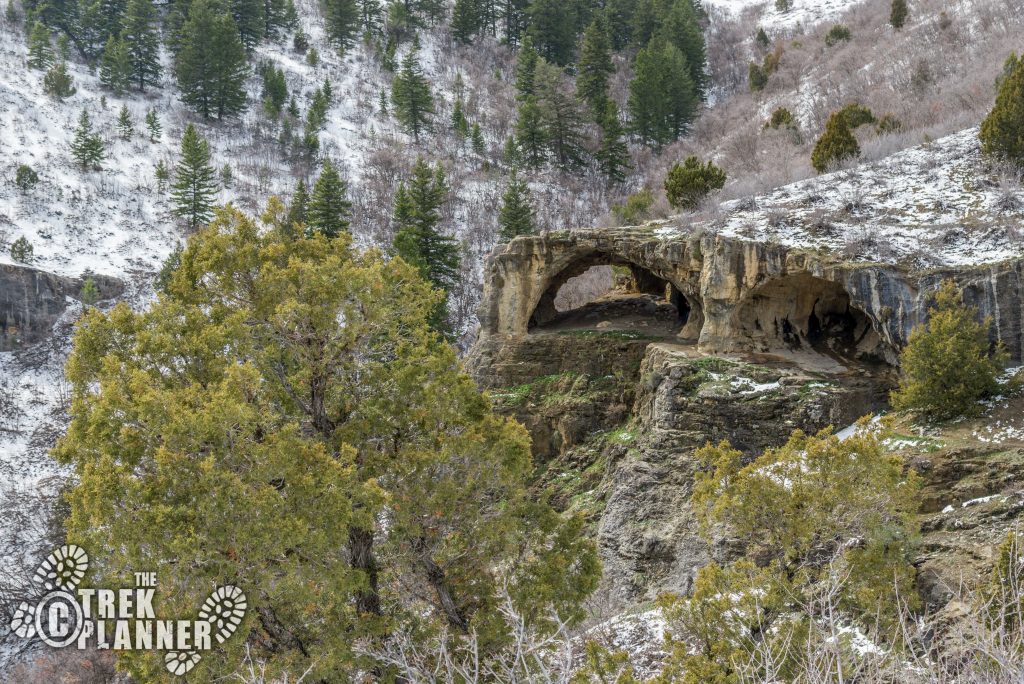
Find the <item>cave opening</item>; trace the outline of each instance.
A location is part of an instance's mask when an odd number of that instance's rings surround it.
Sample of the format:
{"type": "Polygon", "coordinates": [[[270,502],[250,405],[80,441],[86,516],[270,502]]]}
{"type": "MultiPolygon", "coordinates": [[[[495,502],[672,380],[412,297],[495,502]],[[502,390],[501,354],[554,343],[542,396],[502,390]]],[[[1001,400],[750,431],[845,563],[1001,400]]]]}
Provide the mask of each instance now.
{"type": "Polygon", "coordinates": [[[586,330],[639,333],[645,336],[696,340],[703,320],[699,299],[694,295],[685,293],[668,278],[645,267],[607,254],[595,253],[576,260],[552,278],[530,317],[529,328],[530,333],[558,331],[586,330]]]}

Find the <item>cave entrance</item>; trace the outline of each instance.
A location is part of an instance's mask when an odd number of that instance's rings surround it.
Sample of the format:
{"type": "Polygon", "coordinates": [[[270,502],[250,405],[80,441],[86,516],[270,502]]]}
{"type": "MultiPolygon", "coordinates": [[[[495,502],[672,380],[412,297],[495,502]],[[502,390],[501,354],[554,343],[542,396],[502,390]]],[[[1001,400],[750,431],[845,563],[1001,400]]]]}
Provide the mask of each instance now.
{"type": "Polygon", "coordinates": [[[529,332],[588,330],[615,332],[630,332],[652,337],[663,337],[696,341],[703,323],[703,315],[698,297],[684,293],[670,280],[647,268],[613,256],[597,253],[578,259],[552,278],[529,320],[529,332]]]}
{"type": "Polygon", "coordinates": [[[849,294],[843,285],[804,273],[773,279],[751,293],[735,313],[738,331],[749,339],[755,351],[795,350],[814,351],[845,361],[856,361],[869,364],[894,364],[896,353],[879,335],[870,317],[852,304],[849,294]]]}

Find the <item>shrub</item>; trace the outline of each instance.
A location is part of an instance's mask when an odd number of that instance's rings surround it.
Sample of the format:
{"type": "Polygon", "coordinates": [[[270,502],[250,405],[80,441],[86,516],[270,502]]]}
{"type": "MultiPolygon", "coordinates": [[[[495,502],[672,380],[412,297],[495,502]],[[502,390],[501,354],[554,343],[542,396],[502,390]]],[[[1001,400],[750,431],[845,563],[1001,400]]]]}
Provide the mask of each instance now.
{"type": "Polygon", "coordinates": [[[71,75],[68,73],[65,62],[61,61],[53,65],[47,72],[44,77],[44,92],[59,99],[64,99],[71,96],[76,92],[71,75]]]}
{"type": "Polygon", "coordinates": [[[825,36],[825,44],[830,47],[831,47],[842,41],[849,41],[852,35],[850,29],[844,25],[838,24],[833,26],[825,36]]]}
{"type": "Polygon", "coordinates": [[[28,165],[20,164],[16,171],[15,183],[22,192],[27,192],[38,183],[39,178],[37,173],[28,165]]]}
{"type": "Polygon", "coordinates": [[[848,127],[852,130],[857,128],[862,125],[870,124],[874,124],[876,119],[870,109],[857,103],[849,103],[838,112],[846,119],[848,127]]]}
{"type": "Polygon", "coordinates": [[[749,68],[748,77],[751,91],[756,92],[761,90],[767,85],[768,77],[778,69],[783,51],[781,45],[774,51],[766,55],[761,65],[759,65],[755,62],[751,62],[749,68]]]}
{"type": "Polygon", "coordinates": [[[300,28],[296,30],[293,39],[293,47],[296,52],[303,54],[310,48],[308,38],[304,31],[300,28]]]}
{"type": "Polygon", "coordinates": [[[791,111],[784,107],[780,107],[774,110],[769,120],[765,123],[764,128],[770,128],[774,129],[785,128],[796,128],[796,120],[791,111]]]}
{"type": "Polygon", "coordinates": [[[79,299],[81,303],[87,306],[92,306],[99,300],[100,294],[93,278],[91,277],[87,277],[84,282],[79,295],[79,299]]]}
{"type": "Polygon", "coordinates": [[[721,189],[724,185],[726,180],[726,173],[711,162],[703,163],[695,156],[689,156],[682,165],[677,163],[671,168],[666,177],[664,185],[669,203],[675,208],[692,209],[705,197],[715,190],[721,189]]]}
{"type": "Polygon", "coordinates": [[[626,203],[614,205],[612,211],[620,225],[634,225],[650,218],[650,211],[654,203],[654,195],[650,189],[645,188],[627,197],[626,203]]]}
{"type": "Polygon", "coordinates": [[[792,5],[792,0],[775,0],[775,7],[777,11],[782,12],[788,12],[792,5]]]}
{"type": "Polygon", "coordinates": [[[900,30],[904,25],[908,16],[908,8],[906,0],[893,0],[891,6],[890,23],[895,29],[900,30]]]}
{"type": "Polygon", "coordinates": [[[1003,73],[1010,72],[1002,77],[994,107],[981,124],[979,136],[984,153],[1000,158],[1020,166],[1024,166],[1024,59],[1018,59],[1013,54],[1007,63],[1003,73]]]}
{"type": "Polygon", "coordinates": [[[10,249],[10,254],[12,259],[17,262],[26,263],[31,263],[33,259],[34,251],[32,246],[25,236],[21,236],[12,243],[10,249]]]}
{"type": "Polygon", "coordinates": [[[826,129],[815,145],[811,158],[812,164],[816,171],[823,173],[831,167],[840,163],[845,160],[857,157],[860,153],[860,149],[856,139],[852,134],[846,118],[841,112],[833,112],[826,125],[826,129]]]}
{"type": "Polygon", "coordinates": [[[991,354],[988,336],[991,319],[978,322],[977,310],[963,304],[961,293],[952,281],[946,280],[939,287],[927,323],[914,329],[901,356],[902,375],[898,390],[893,393],[892,400],[896,409],[917,411],[932,419],[940,420],[977,413],[978,400],[996,393],[999,388],[997,379],[1006,357],[1001,347],[991,354]]]}
{"type": "Polygon", "coordinates": [[[885,135],[900,132],[903,128],[903,123],[891,113],[885,113],[878,121],[876,128],[876,132],[880,135],[885,135]]]}

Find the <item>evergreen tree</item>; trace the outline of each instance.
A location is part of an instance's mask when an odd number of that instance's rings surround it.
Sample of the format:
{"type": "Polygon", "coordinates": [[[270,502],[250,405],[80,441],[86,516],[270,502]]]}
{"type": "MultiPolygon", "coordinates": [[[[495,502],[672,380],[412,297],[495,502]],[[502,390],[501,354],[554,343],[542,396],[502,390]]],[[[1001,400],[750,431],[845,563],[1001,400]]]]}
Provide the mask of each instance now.
{"type": "Polygon", "coordinates": [[[265,28],[264,0],[229,0],[230,13],[242,44],[249,53],[259,44],[263,37],[265,28]]]}
{"type": "Polygon", "coordinates": [[[607,97],[609,76],[615,72],[611,59],[607,23],[603,16],[599,15],[587,28],[583,36],[577,72],[577,89],[581,98],[588,103],[595,119],[600,119],[604,114],[607,97]]]}
{"type": "Polygon", "coordinates": [[[300,31],[298,12],[295,5],[294,0],[286,0],[283,18],[283,27],[289,30],[300,31]]]}
{"type": "Polygon", "coordinates": [[[549,62],[561,66],[565,66],[572,62],[575,53],[576,33],[571,5],[563,0],[533,0],[529,6],[530,26],[529,30],[534,47],[539,55],[549,62]]]}
{"type": "Polygon", "coordinates": [[[233,21],[229,15],[218,12],[212,0],[194,0],[184,30],[182,43],[176,59],[175,69],[183,100],[206,118],[213,116],[219,119],[239,114],[246,106],[245,80],[248,70],[246,52],[233,21]]]}
{"type": "Polygon", "coordinates": [[[536,233],[534,214],[528,185],[517,176],[513,169],[509,183],[503,195],[498,220],[500,241],[507,242],[520,235],[532,235],[536,233]]]}
{"type": "Polygon", "coordinates": [[[706,62],[706,45],[696,12],[690,0],[675,0],[668,7],[659,22],[659,26],[655,33],[664,40],[676,46],[684,57],[694,89],[702,101],[705,97],[707,85],[706,62]]]}
{"type": "Polygon", "coordinates": [[[100,80],[102,84],[117,94],[123,93],[130,86],[131,72],[131,65],[127,45],[123,39],[111,37],[108,40],[102,54],[100,72],[100,80]]]}
{"type": "Polygon", "coordinates": [[[157,181],[158,191],[162,194],[165,190],[170,177],[170,173],[163,159],[159,159],[155,168],[155,177],[157,181]]]}
{"type": "Polygon", "coordinates": [[[162,69],[159,60],[159,37],[157,31],[157,12],[152,0],[129,0],[126,11],[123,38],[127,47],[128,61],[130,65],[130,80],[138,90],[144,90],[148,86],[158,86],[162,69]]]}
{"type": "Polygon", "coordinates": [[[529,4],[528,0],[503,0],[503,5],[501,13],[504,24],[505,41],[510,46],[514,48],[524,42],[523,35],[528,26],[528,10],[529,4]]]}
{"type": "Polygon", "coordinates": [[[599,121],[601,132],[600,146],[595,155],[599,167],[602,173],[610,183],[622,183],[625,179],[625,171],[631,168],[628,148],[624,138],[624,130],[619,118],[618,109],[614,102],[608,98],[605,104],[605,110],[599,121]]]}
{"type": "Polygon", "coordinates": [[[383,16],[382,8],[380,0],[358,0],[358,4],[360,16],[360,21],[364,34],[368,36],[380,33],[383,16]]]}
{"type": "Polygon", "coordinates": [[[49,30],[40,21],[35,21],[32,26],[28,41],[28,66],[33,69],[42,70],[49,68],[54,62],[54,57],[51,42],[51,38],[49,30]]]}
{"type": "Polygon", "coordinates": [[[190,229],[194,230],[210,221],[213,215],[213,201],[217,191],[215,172],[210,163],[211,156],[208,142],[198,133],[192,124],[188,124],[183,135],[181,143],[181,157],[176,170],[176,179],[172,189],[172,197],[175,204],[175,212],[185,219],[190,229]]]}
{"type": "Polygon", "coordinates": [[[1001,79],[994,107],[982,122],[979,135],[983,152],[1024,167],[1024,58],[1018,59],[1007,60],[1007,73],[1001,79]]]}
{"type": "MultiPolygon", "coordinates": [[[[268,40],[275,40],[279,38],[283,30],[288,28],[290,18],[288,14],[289,10],[286,0],[263,0],[263,16],[264,22],[263,33],[263,37],[268,40]]],[[[291,5],[291,11],[295,11],[294,1],[291,5]]]]}
{"type": "Polygon", "coordinates": [[[120,136],[123,140],[129,140],[134,132],[134,127],[131,116],[126,104],[121,107],[118,118],[117,126],[120,136]]]}
{"type": "Polygon", "coordinates": [[[265,69],[263,75],[263,97],[264,107],[268,114],[275,118],[280,115],[288,99],[287,85],[283,69],[271,67],[265,69]]]}
{"type": "MultiPolygon", "coordinates": [[[[395,253],[420,271],[422,277],[447,295],[458,283],[460,263],[460,247],[455,239],[440,232],[440,210],[447,197],[449,190],[440,164],[433,173],[426,161],[422,157],[417,160],[407,187],[402,183],[396,196],[394,221],[396,229],[394,243],[395,253]]],[[[432,314],[432,321],[436,329],[446,331],[447,308],[443,300],[432,314]]]]}
{"type": "Polygon", "coordinates": [[[308,110],[306,119],[307,129],[313,131],[319,131],[326,123],[329,104],[328,98],[323,89],[317,89],[314,94],[308,110]]]}
{"type": "Polygon", "coordinates": [[[698,206],[699,202],[713,191],[720,189],[724,186],[726,179],[726,173],[710,161],[704,164],[695,156],[689,156],[682,165],[674,164],[667,174],[664,185],[668,201],[674,208],[692,209],[698,206]]]}
{"type": "Polygon", "coordinates": [[[471,145],[474,153],[479,156],[484,156],[486,153],[486,143],[481,128],[478,123],[474,123],[471,130],[471,145]]]}
{"type": "Polygon", "coordinates": [[[574,170],[582,165],[584,152],[582,134],[583,119],[576,98],[570,89],[570,85],[561,70],[542,60],[537,66],[536,85],[545,138],[553,160],[560,169],[567,172],[574,170]]]}
{"type": "Polygon", "coordinates": [[[287,216],[287,226],[290,233],[294,231],[296,226],[300,226],[305,227],[307,220],[307,212],[309,200],[304,180],[299,178],[289,204],[287,216]]]}
{"type": "Polygon", "coordinates": [[[898,30],[902,29],[908,17],[909,12],[906,0],[892,0],[890,19],[890,22],[893,27],[898,30]]]}
{"type": "Polygon", "coordinates": [[[515,144],[517,157],[529,168],[537,169],[545,163],[547,151],[547,141],[541,109],[536,96],[530,95],[521,103],[515,129],[515,144]]]}
{"type": "Polygon", "coordinates": [[[414,47],[404,58],[400,72],[395,76],[392,86],[392,99],[395,115],[406,131],[414,136],[415,141],[419,142],[420,134],[428,128],[433,112],[433,102],[429,84],[424,75],[418,60],[418,51],[414,47]]]}
{"type": "Polygon", "coordinates": [[[992,355],[989,334],[991,318],[979,322],[977,310],[965,305],[960,291],[952,280],[946,280],[939,286],[926,324],[914,328],[900,357],[901,377],[899,389],[893,393],[893,405],[900,410],[910,409],[921,412],[930,418],[942,420],[965,415],[976,415],[980,410],[978,400],[999,392],[998,376],[1002,370],[1007,355],[1000,347],[992,355]]]}
{"type": "Polygon", "coordinates": [[[356,0],[325,0],[325,15],[327,32],[330,42],[341,51],[347,50],[352,44],[359,33],[361,21],[360,10],[356,0]]]}
{"type": "Polygon", "coordinates": [[[481,18],[479,12],[479,0],[455,0],[451,22],[451,27],[454,38],[462,44],[469,44],[481,28],[481,18]]]}
{"type": "Polygon", "coordinates": [[[826,125],[826,129],[816,143],[811,156],[812,165],[819,173],[823,173],[833,166],[851,158],[859,156],[860,152],[859,144],[850,129],[847,118],[841,110],[832,113],[826,125]]]}
{"type": "Polygon", "coordinates": [[[347,185],[329,159],[324,161],[321,173],[313,188],[306,210],[306,218],[307,232],[311,235],[316,232],[320,233],[330,238],[335,238],[349,230],[352,203],[347,198],[347,185]]]}
{"type": "Polygon", "coordinates": [[[527,34],[517,58],[515,84],[519,99],[524,99],[535,94],[534,84],[537,65],[540,57],[533,46],[533,39],[527,34]]]}
{"type": "Polygon", "coordinates": [[[61,61],[56,63],[49,69],[44,77],[44,92],[59,99],[64,99],[72,95],[76,92],[71,75],[68,73],[65,61],[61,61]]]}
{"type": "Polygon", "coordinates": [[[698,98],[687,67],[685,58],[676,46],[669,42],[656,40],[637,54],[634,65],[634,77],[630,84],[629,108],[634,132],[646,143],[658,147],[675,140],[683,134],[696,114],[698,98]]]}
{"type": "Polygon", "coordinates": [[[71,144],[72,155],[81,168],[99,170],[105,157],[105,151],[103,142],[99,135],[94,132],[87,110],[83,109],[80,115],[74,138],[71,144]]]}
{"type": "Polygon", "coordinates": [[[465,139],[469,134],[469,125],[462,109],[462,102],[459,98],[455,103],[451,117],[451,121],[452,129],[460,139],[465,139]]]}
{"type": "Polygon", "coordinates": [[[149,138],[151,143],[155,143],[160,140],[162,128],[156,110],[152,107],[147,113],[145,119],[146,126],[149,133],[149,138]]]}

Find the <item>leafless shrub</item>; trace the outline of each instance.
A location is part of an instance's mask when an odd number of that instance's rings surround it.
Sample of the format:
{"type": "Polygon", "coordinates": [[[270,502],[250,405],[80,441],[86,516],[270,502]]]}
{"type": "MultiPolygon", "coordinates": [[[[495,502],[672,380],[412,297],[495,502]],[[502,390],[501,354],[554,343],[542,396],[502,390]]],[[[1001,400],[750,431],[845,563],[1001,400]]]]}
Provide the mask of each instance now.
{"type": "Polygon", "coordinates": [[[53,684],[57,682],[64,684],[113,684],[117,682],[126,683],[130,681],[125,675],[119,675],[116,670],[114,654],[108,650],[80,650],[73,648],[46,649],[30,656],[10,669],[8,681],[24,684],[53,684]]]}

